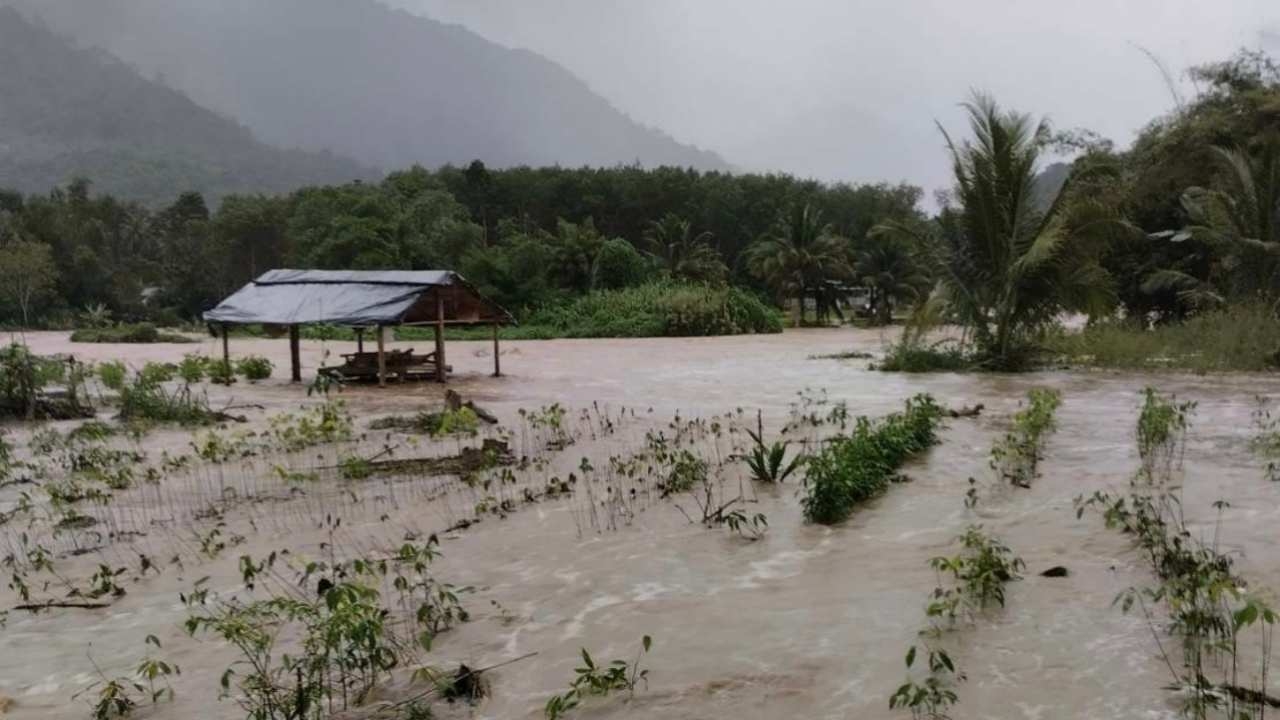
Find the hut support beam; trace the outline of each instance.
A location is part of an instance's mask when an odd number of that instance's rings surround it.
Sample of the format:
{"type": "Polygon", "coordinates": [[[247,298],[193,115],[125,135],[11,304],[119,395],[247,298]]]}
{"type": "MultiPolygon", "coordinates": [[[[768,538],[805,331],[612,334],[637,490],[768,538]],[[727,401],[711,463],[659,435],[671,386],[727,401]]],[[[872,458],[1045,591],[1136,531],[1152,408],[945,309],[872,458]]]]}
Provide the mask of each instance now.
{"type": "Polygon", "coordinates": [[[380,387],[385,387],[386,371],[385,348],[385,335],[383,326],[379,325],[377,328],[377,354],[378,376],[378,382],[380,387]]]}
{"type": "Polygon", "coordinates": [[[231,368],[229,352],[229,324],[223,323],[221,327],[222,333],[222,346],[224,367],[229,379],[231,376],[231,368]]]}
{"type": "Polygon", "coordinates": [[[445,316],[443,295],[439,287],[436,291],[437,303],[437,321],[435,328],[436,380],[440,383],[446,383],[446,365],[444,331],[445,316]]]}
{"type": "Polygon", "coordinates": [[[493,377],[501,377],[500,353],[499,338],[499,325],[495,322],[492,326],[494,368],[493,377]]]}
{"type": "Polygon", "coordinates": [[[365,328],[361,327],[355,328],[357,344],[357,353],[364,353],[364,341],[363,337],[365,328]]]}
{"type": "Polygon", "coordinates": [[[295,324],[290,326],[289,331],[290,348],[291,370],[291,382],[298,383],[302,381],[300,354],[300,330],[299,326],[295,324]]]}

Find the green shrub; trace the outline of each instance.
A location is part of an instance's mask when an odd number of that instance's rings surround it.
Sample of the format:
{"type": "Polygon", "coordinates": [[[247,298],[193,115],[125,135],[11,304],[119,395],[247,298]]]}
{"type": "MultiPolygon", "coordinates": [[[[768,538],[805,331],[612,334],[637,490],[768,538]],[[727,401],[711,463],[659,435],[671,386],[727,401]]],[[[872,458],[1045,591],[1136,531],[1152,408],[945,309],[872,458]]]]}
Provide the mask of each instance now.
{"type": "Polygon", "coordinates": [[[266,379],[271,376],[274,366],[270,360],[262,356],[250,355],[238,359],[235,363],[236,372],[251,381],[266,379]]]}
{"type": "Polygon", "coordinates": [[[174,378],[177,369],[174,365],[166,363],[147,362],[138,373],[138,381],[149,384],[159,384],[170,381],[174,378]]]}
{"type": "Polygon", "coordinates": [[[0,416],[27,418],[64,418],[92,416],[91,408],[80,400],[84,382],[84,366],[56,357],[44,357],[32,353],[27,346],[19,343],[13,343],[0,350],[0,416]],[[57,399],[45,397],[43,389],[54,382],[64,385],[67,392],[64,397],[57,399]]]}
{"type": "Polygon", "coordinates": [[[975,360],[960,347],[952,345],[942,345],[926,346],[922,344],[903,341],[890,346],[881,362],[875,367],[879,370],[889,372],[922,373],[929,372],[959,372],[972,369],[975,365],[975,360]]]}
{"type": "Polygon", "coordinates": [[[351,455],[342,459],[339,464],[339,469],[341,477],[348,480],[358,480],[365,479],[371,476],[373,472],[373,464],[367,459],[358,455],[351,455]]]}
{"type": "Polygon", "coordinates": [[[221,359],[212,359],[207,363],[206,374],[210,382],[219,384],[230,385],[235,381],[233,365],[228,361],[221,359]]]}
{"type": "Polygon", "coordinates": [[[653,274],[653,267],[651,262],[635,248],[634,244],[619,238],[604,241],[597,253],[592,275],[593,288],[599,290],[616,289],[636,286],[641,284],[653,274]]]}
{"type": "Polygon", "coordinates": [[[124,387],[127,375],[127,368],[123,362],[117,360],[104,362],[98,365],[98,374],[100,380],[105,387],[112,390],[119,391],[124,387]]]}
{"type": "Polygon", "coordinates": [[[632,337],[703,336],[782,332],[782,320],[779,313],[748,292],[734,287],[716,287],[668,282],[655,282],[632,288],[594,292],[565,303],[544,308],[527,319],[530,326],[550,328],[560,337],[632,337]]]}
{"type": "Polygon", "coordinates": [[[156,343],[193,343],[198,341],[183,335],[161,332],[152,323],[139,323],[135,324],[123,324],[106,328],[84,328],[73,331],[70,338],[72,342],[95,343],[126,343],[133,344],[156,343]]]}
{"type": "Polygon", "coordinates": [[[198,354],[186,354],[181,362],[177,365],[177,374],[187,385],[198,383],[204,378],[208,364],[210,362],[208,358],[198,354]]]}
{"type": "Polygon", "coordinates": [[[858,417],[852,435],[837,438],[808,460],[802,504],[806,520],[823,524],[835,524],[847,518],[855,506],[884,492],[900,467],[909,457],[935,444],[936,434],[943,412],[930,395],[919,395],[907,401],[904,410],[873,422],[865,417],[858,417]]]}

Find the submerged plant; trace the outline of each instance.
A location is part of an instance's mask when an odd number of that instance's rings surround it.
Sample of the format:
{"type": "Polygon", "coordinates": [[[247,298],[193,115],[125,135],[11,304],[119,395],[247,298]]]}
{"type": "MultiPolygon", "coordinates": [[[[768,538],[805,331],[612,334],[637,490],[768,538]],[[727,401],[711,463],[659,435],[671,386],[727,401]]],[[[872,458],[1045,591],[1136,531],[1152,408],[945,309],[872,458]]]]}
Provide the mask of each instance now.
{"type": "Polygon", "coordinates": [[[957,585],[953,588],[936,588],[926,614],[931,618],[943,617],[953,623],[961,612],[971,616],[994,605],[1005,607],[1005,584],[1020,577],[1025,565],[1022,559],[1013,555],[1012,551],[998,539],[987,534],[980,525],[969,526],[959,540],[963,550],[953,557],[939,556],[930,561],[931,567],[941,576],[949,576],[957,585]]]}
{"type": "Polygon", "coordinates": [[[906,460],[936,443],[936,433],[942,419],[942,410],[929,395],[919,395],[907,401],[903,412],[892,414],[876,422],[863,417],[857,419],[852,434],[835,439],[807,462],[802,501],[806,521],[832,525],[846,519],[856,505],[880,494],[889,486],[897,471],[906,460]]]}
{"type": "Polygon", "coordinates": [[[640,651],[634,661],[615,660],[606,665],[598,665],[585,648],[581,650],[583,664],[575,670],[576,677],[570,684],[570,689],[565,693],[553,696],[545,705],[544,713],[548,720],[556,720],[578,706],[583,698],[593,696],[604,696],[616,691],[624,690],[633,696],[638,684],[647,684],[648,670],[641,667],[642,656],[650,651],[652,644],[651,636],[645,635],[642,639],[640,651]]]}
{"type": "Polygon", "coordinates": [[[1055,414],[1062,401],[1061,393],[1057,390],[1039,388],[1028,391],[1026,406],[1013,415],[1013,428],[991,449],[991,466],[999,473],[1000,477],[1019,487],[1029,487],[1036,475],[1041,452],[1047,435],[1055,429],[1055,414]]]}
{"type": "Polygon", "coordinates": [[[1253,418],[1255,434],[1250,443],[1251,448],[1256,455],[1265,460],[1264,472],[1266,479],[1273,481],[1280,481],[1280,419],[1273,418],[1268,406],[1270,401],[1266,398],[1259,395],[1256,399],[1257,407],[1253,413],[1253,418]]]}
{"type": "Polygon", "coordinates": [[[1149,484],[1170,480],[1174,469],[1181,465],[1190,417],[1197,404],[1193,402],[1177,402],[1174,396],[1164,396],[1154,388],[1148,387],[1143,390],[1143,401],[1137,425],[1137,443],[1141,464],[1137,478],[1149,484]]]}
{"type": "MultiPolygon", "coordinates": [[[[959,700],[954,687],[966,679],[965,675],[957,670],[953,661],[945,651],[924,645],[927,662],[928,675],[920,682],[910,678],[890,696],[889,708],[910,710],[913,720],[949,720],[948,710],[959,700]]],[[[912,644],[905,656],[905,663],[908,673],[912,671],[918,652],[918,646],[912,644]]]]}
{"type": "MultiPolygon", "coordinates": [[[[1258,718],[1280,702],[1266,693],[1276,612],[1247,587],[1247,582],[1234,571],[1233,557],[1217,548],[1218,528],[1214,530],[1212,543],[1197,539],[1186,521],[1177,487],[1169,482],[1176,462],[1180,464],[1193,403],[1177,403],[1148,387],[1136,430],[1141,464],[1134,487],[1127,496],[1100,491],[1075,501],[1078,518],[1090,507],[1099,510],[1107,525],[1131,535],[1151,566],[1158,583],[1154,588],[1129,588],[1116,598],[1125,612],[1137,607],[1157,632],[1151,605],[1163,603],[1168,617],[1161,624],[1181,641],[1181,670],[1160,646],[1160,650],[1174,681],[1172,687],[1182,693],[1184,716],[1202,720],[1212,711],[1224,711],[1229,718],[1258,718]],[[1256,689],[1242,686],[1240,660],[1256,653],[1242,649],[1250,630],[1256,630],[1261,650],[1256,689]],[[1221,680],[1209,679],[1216,669],[1221,672],[1221,680]]],[[[1220,515],[1228,505],[1221,501],[1214,504],[1220,515]]]]}
{"type": "Polygon", "coordinates": [[[746,429],[753,443],[752,447],[744,457],[750,471],[752,480],[774,484],[782,483],[804,464],[804,456],[800,454],[793,455],[788,463],[786,455],[790,443],[786,441],[776,441],[770,445],[765,442],[761,415],[757,415],[757,430],[746,429]]]}

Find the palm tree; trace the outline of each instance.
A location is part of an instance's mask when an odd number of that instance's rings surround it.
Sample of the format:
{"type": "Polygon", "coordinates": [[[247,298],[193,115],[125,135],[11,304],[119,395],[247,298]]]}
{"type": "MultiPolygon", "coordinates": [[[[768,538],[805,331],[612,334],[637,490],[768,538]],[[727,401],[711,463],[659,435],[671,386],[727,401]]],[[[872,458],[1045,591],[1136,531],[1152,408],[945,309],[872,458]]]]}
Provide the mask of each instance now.
{"type": "Polygon", "coordinates": [[[798,323],[803,323],[805,300],[811,296],[818,298],[827,281],[847,278],[851,272],[847,242],[834,234],[830,225],[823,223],[820,211],[807,204],[794,206],[780,217],[771,231],[747,249],[747,265],[750,272],[770,286],[781,297],[795,297],[799,303],[798,323]]]}
{"type": "Polygon", "coordinates": [[[1236,281],[1229,286],[1248,294],[1258,291],[1275,297],[1280,273],[1280,138],[1273,136],[1264,141],[1256,157],[1236,148],[1213,147],[1213,154],[1220,170],[1218,186],[1212,188],[1190,187],[1184,193],[1180,201],[1191,223],[1180,230],[1155,233],[1150,237],[1176,242],[1195,241],[1212,260],[1208,263],[1209,278],[1203,279],[1177,268],[1161,269],[1148,276],[1141,285],[1145,293],[1173,290],[1182,301],[1195,308],[1220,304],[1226,300],[1217,290],[1220,280],[1225,281],[1227,275],[1234,275],[1236,281]]]}
{"type": "Polygon", "coordinates": [[[727,268],[719,252],[712,244],[712,235],[708,230],[694,235],[690,222],[672,213],[668,213],[659,220],[651,223],[645,234],[649,254],[674,278],[717,284],[723,283],[727,276],[727,268]]]}
{"type": "MultiPolygon", "coordinates": [[[[963,323],[983,365],[995,369],[1012,369],[1024,361],[1038,333],[1067,311],[1101,313],[1114,299],[1110,278],[1098,261],[1107,236],[1126,226],[1102,203],[1070,193],[1070,178],[1046,209],[1037,208],[1035,190],[1039,150],[1047,133],[1047,126],[1019,113],[1002,111],[993,99],[978,93],[965,105],[974,138],[958,144],[942,129],[953,162],[955,207],[944,208],[936,224],[941,298],[949,314],[963,323]]],[[[910,226],[889,223],[877,229],[877,233],[920,237],[910,226]]]]}
{"type": "Polygon", "coordinates": [[[878,324],[888,324],[891,320],[892,308],[897,301],[915,301],[928,291],[930,280],[922,264],[918,262],[913,248],[903,238],[872,232],[863,246],[854,252],[854,269],[856,281],[870,290],[873,316],[878,324]]]}

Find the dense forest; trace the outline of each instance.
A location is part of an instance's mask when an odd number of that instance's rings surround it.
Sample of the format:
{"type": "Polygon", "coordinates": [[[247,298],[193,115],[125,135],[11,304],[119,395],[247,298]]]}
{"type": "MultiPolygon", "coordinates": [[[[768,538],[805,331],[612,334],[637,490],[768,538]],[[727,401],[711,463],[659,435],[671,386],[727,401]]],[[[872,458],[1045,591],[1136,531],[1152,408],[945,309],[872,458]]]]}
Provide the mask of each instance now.
{"type": "Polygon", "coordinates": [[[777,302],[805,296],[822,311],[831,308],[833,287],[852,284],[870,288],[879,321],[887,322],[895,306],[922,305],[936,286],[953,290],[949,318],[967,321],[978,344],[1005,358],[1065,311],[1085,312],[1096,320],[1119,315],[1163,324],[1277,296],[1280,207],[1280,69],[1266,56],[1246,52],[1226,61],[1190,70],[1201,90],[1171,113],[1153,120],[1126,151],[1086,131],[1056,132],[979,96],[970,106],[976,133],[973,141],[949,138],[958,181],[932,219],[920,211],[921,189],[907,185],[832,185],[781,175],[734,174],[675,168],[488,168],[481,162],[432,170],[416,167],[389,175],[381,182],[306,187],[284,195],[230,195],[213,208],[199,194],[185,193],[159,211],[93,191],[89,181],[77,181],[44,194],[0,194],[0,273],[25,279],[5,292],[2,317],[6,323],[70,324],[92,308],[122,319],[188,320],[234,288],[270,267],[367,268],[454,268],[520,317],[595,291],[631,287],[668,279],[688,284],[731,285],[777,302]],[[1038,159],[1048,150],[1075,152],[1071,166],[1045,165],[1038,159]]]}
{"type": "MultiPolygon", "coordinates": [[[[753,273],[746,249],[763,236],[788,234],[792,208],[808,208],[803,217],[821,237],[859,237],[880,220],[921,221],[918,187],[826,185],[782,175],[737,175],[672,168],[550,169],[489,170],[477,161],[465,169],[449,167],[433,172],[417,167],[390,175],[382,182],[310,187],[285,195],[228,196],[213,210],[199,194],[187,193],[159,211],[94,192],[86,179],[42,195],[0,194],[0,271],[47,279],[37,290],[39,311],[26,321],[65,324],[99,304],[118,319],[188,320],[255,275],[271,267],[362,268],[454,268],[518,315],[593,290],[638,285],[663,278],[716,284],[730,282],[763,291],[786,279],[753,273]]],[[[23,307],[13,291],[6,296],[3,316],[9,324],[23,321],[23,307]]]]}

